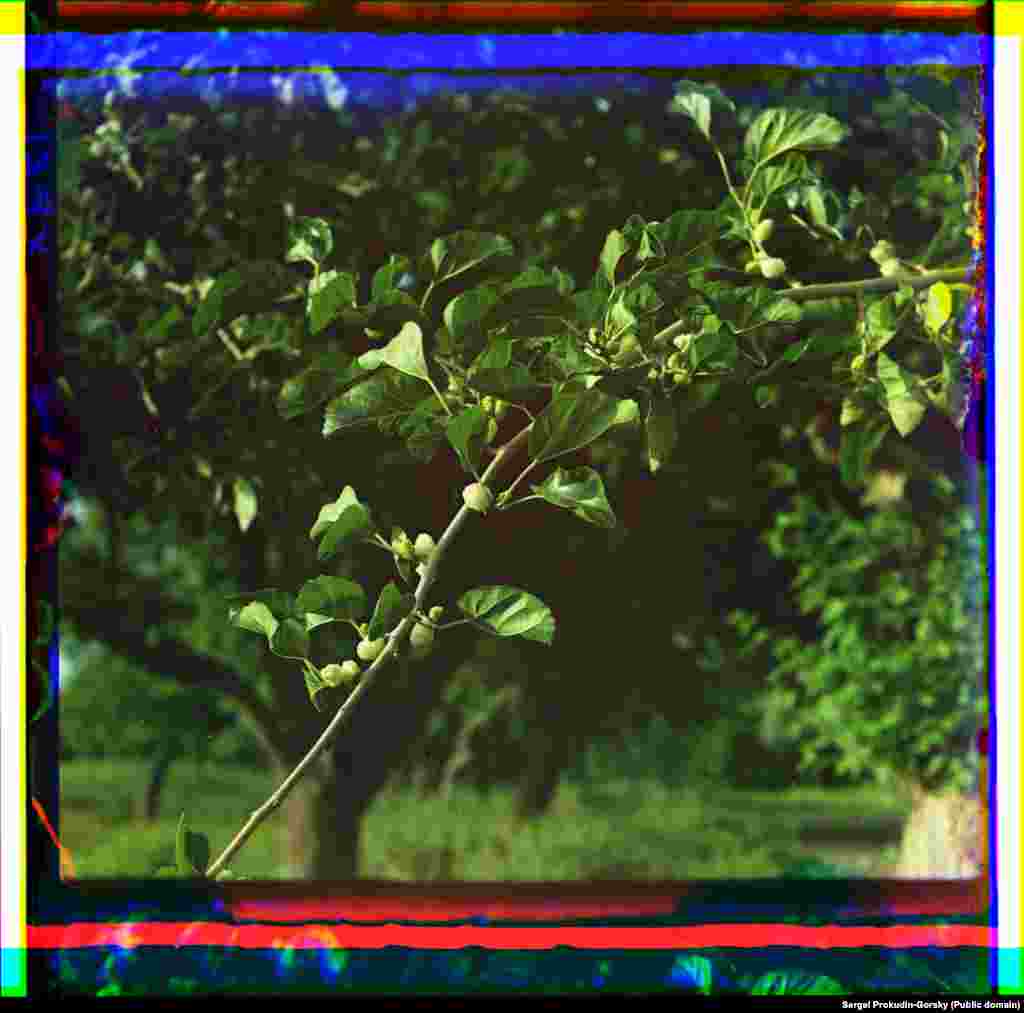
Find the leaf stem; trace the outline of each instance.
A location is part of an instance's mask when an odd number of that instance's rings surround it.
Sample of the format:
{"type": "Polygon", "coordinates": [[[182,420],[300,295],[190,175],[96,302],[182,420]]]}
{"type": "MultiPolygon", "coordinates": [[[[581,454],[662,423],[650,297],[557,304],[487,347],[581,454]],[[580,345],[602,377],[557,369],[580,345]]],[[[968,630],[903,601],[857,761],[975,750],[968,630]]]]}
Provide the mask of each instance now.
{"type": "MultiPolygon", "coordinates": [[[[422,610],[431,587],[435,583],[439,567],[450,546],[475,512],[464,505],[459,509],[436,545],[416,590],[413,608],[389,636],[387,643],[312,747],[282,783],[263,804],[252,812],[246,822],[217,859],[205,871],[206,878],[214,878],[242,847],[262,822],[281,805],[294,786],[317,760],[345,726],[353,709],[375,679],[378,673],[396,653],[398,646],[406,637],[417,620],[417,612],[422,610]]],[[[497,472],[527,441],[532,427],[532,423],[519,432],[500,449],[483,474],[481,481],[486,484],[497,472]]]]}

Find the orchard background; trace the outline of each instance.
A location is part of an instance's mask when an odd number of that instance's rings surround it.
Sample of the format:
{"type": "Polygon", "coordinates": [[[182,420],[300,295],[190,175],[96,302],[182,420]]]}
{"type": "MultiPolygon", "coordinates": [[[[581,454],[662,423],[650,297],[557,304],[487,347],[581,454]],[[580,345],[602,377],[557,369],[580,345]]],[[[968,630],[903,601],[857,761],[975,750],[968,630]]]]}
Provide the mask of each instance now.
{"type": "MultiPolygon", "coordinates": [[[[620,524],[608,531],[536,501],[491,515],[457,545],[441,577],[442,599],[484,581],[529,588],[558,616],[552,647],[452,630],[407,681],[380,677],[335,746],[274,817],[277,838],[254,839],[232,868],[252,877],[538,880],[974,873],[962,862],[977,785],[973,737],[985,709],[983,540],[979,466],[963,451],[958,412],[931,407],[909,435],[879,431],[852,440],[834,367],[857,352],[858,301],[834,299],[771,331],[772,345],[795,349],[768,385],[707,385],[680,407],[678,442],[654,476],[642,431],[622,426],[556,463],[599,471],[620,524]]],[[[355,275],[360,305],[393,253],[413,258],[394,287],[423,288],[415,258],[438,237],[466,229],[509,237],[521,268],[558,269],[580,290],[595,276],[607,234],[632,218],[661,222],[680,210],[717,210],[728,196],[718,159],[680,103],[622,89],[572,98],[495,90],[441,94],[378,123],[353,103],[210,102],[197,97],[65,101],[61,123],[59,338],[55,366],[81,449],[60,556],[62,836],[82,876],[144,875],[163,863],[179,812],[217,840],[245,818],[301,759],[325,725],[295,668],[226,621],[246,590],[299,586],[319,568],[309,525],[346,484],[372,505],[379,528],[441,533],[467,480],[453,447],[443,443],[409,453],[393,433],[369,426],[324,437],[325,406],[338,394],[339,362],[379,345],[361,321],[340,316],[310,338],[292,305],[275,305],[274,294],[308,280],[304,265],[284,261],[291,224],[311,216],[329,223],[335,246],[324,266],[355,275]],[[272,273],[252,281],[245,315],[202,334],[192,324],[218,276],[249,264],[272,273]]],[[[732,156],[759,110],[771,106],[827,112],[850,130],[842,144],[811,155],[826,185],[778,220],[769,247],[804,285],[878,277],[871,242],[890,239],[903,260],[932,269],[969,263],[974,194],[977,82],[957,73],[811,75],[765,69],[689,75],[722,88],[740,111],[715,121],[716,141],[732,156]]],[[[390,559],[356,550],[333,559],[331,571],[377,588],[394,574],[390,559]]],[[[318,665],[334,661],[341,647],[328,630],[318,643],[318,665]]],[[[967,294],[956,290],[952,328],[968,310],[967,294]]],[[[515,432],[503,419],[497,443],[515,432]]]]}

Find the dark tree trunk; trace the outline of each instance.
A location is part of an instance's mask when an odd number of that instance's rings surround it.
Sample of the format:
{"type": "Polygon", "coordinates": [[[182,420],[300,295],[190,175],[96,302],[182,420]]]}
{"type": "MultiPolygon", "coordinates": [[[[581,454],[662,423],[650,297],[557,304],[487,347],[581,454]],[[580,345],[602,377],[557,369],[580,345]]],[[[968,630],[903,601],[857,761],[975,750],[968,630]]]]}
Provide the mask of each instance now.
{"type": "Polygon", "coordinates": [[[547,699],[534,697],[526,704],[529,727],[526,762],[518,793],[517,812],[519,819],[524,821],[536,819],[548,810],[556,795],[562,773],[570,764],[574,747],[567,716],[549,695],[547,699]]]}
{"type": "Polygon", "coordinates": [[[439,703],[446,680],[472,651],[472,638],[453,634],[447,649],[441,645],[430,659],[411,665],[406,679],[397,665],[387,667],[352,713],[348,727],[341,732],[328,754],[321,779],[304,792],[302,784],[296,787],[295,794],[302,793],[289,810],[290,865],[301,866],[303,877],[323,881],[347,881],[362,876],[363,863],[360,851],[362,821],[373,800],[424,730],[429,713],[439,703]]]}
{"type": "Polygon", "coordinates": [[[151,769],[149,779],[143,796],[141,808],[141,819],[147,822],[156,822],[159,818],[160,806],[162,791],[166,781],[166,776],[175,760],[181,756],[182,750],[179,742],[175,740],[165,743],[151,769]]]}

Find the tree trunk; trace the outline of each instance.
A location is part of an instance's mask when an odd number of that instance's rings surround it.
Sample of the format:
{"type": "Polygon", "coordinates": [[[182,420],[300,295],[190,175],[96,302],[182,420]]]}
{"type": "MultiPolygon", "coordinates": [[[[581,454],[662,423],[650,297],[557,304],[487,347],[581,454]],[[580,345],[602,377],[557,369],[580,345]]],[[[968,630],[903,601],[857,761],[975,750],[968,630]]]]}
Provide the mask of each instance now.
{"type": "Polygon", "coordinates": [[[152,823],[158,820],[159,816],[161,796],[167,775],[174,761],[182,755],[182,749],[178,740],[173,740],[164,744],[158,757],[151,769],[149,779],[142,800],[140,817],[143,821],[152,823]]]}
{"type": "Polygon", "coordinates": [[[971,878],[981,875],[985,865],[985,821],[980,798],[977,793],[946,792],[942,793],[929,792],[917,785],[911,788],[912,806],[904,829],[897,875],[904,878],[933,878],[940,879],[971,878]]]}
{"type": "Polygon", "coordinates": [[[474,647],[466,638],[450,635],[450,648],[439,647],[429,659],[411,664],[407,681],[397,666],[389,665],[354,710],[349,723],[328,750],[320,777],[303,779],[286,801],[285,842],[289,877],[340,882],[365,876],[361,854],[362,821],[374,798],[424,730],[430,711],[439,703],[445,682],[474,647]]]}
{"type": "Polygon", "coordinates": [[[527,743],[528,754],[518,794],[517,809],[518,818],[523,821],[535,819],[548,810],[556,795],[562,773],[569,765],[574,747],[566,718],[553,700],[534,698],[528,705],[529,733],[527,743]]]}

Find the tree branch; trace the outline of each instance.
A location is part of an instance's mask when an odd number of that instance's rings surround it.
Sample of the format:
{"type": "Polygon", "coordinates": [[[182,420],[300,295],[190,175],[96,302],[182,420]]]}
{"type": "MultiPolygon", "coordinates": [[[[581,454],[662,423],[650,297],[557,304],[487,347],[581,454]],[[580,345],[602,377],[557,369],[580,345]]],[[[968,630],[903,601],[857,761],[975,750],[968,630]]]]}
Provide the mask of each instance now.
{"type": "MultiPolygon", "coordinates": [[[[306,755],[262,806],[256,809],[219,857],[204,872],[209,879],[215,877],[241,848],[261,823],[282,804],[290,791],[327,748],[346,724],[352,711],[371,686],[380,670],[390,661],[417,621],[415,613],[424,609],[429,591],[435,582],[440,565],[450,546],[465,526],[474,511],[463,505],[456,514],[438,541],[417,587],[414,607],[390,635],[384,649],[362,676],[359,682],[306,755]]],[[[500,449],[481,477],[484,484],[494,477],[507,459],[515,454],[527,442],[532,422],[500,449]]]]}

